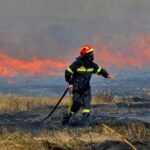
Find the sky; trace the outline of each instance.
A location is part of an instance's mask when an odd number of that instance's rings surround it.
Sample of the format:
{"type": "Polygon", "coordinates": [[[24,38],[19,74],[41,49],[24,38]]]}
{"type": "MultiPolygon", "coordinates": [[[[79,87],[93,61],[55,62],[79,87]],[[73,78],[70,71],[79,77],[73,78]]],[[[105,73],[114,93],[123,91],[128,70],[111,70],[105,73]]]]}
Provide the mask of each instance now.
{"type": "Polygon", "coordinates": [[[94,47],[96,60],[99,64],[107,68],[114,67],[118,69],[126,68],[145,69],[150,70],[150,24],[150,0],[72,0],[0,0],[0,76],[9,76],[11,77],[25,74],[31,76],[46,75],[50,76],[63,74],[64,69],[79,55],[80,47],[85,44],[89,44],[94,47]]]}

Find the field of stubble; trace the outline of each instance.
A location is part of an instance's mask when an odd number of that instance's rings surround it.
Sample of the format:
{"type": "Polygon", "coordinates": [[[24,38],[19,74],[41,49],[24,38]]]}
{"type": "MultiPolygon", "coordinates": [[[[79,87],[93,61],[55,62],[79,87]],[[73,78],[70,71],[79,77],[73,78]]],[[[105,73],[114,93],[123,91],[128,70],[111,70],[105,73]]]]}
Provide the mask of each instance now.
{"type": "Polygon", "coordinates": [[[140,102],[136,102],[131,99],[115,99],[109,95],[101,95],[93,97],[91,112],[90,126],[85,128],[80,126],[80,121],[82,117],[80,111],[71,119],[70,126],[64,127],[61,124],[61,120],[63,115],[67,110],[67,103],[70,97],[66,97],[50,119],[44,122],[40,122],[52,109],[57,102],[58,98],[48,97],[21,97],[13,95],[0,95],[0,150],[67,150],[77,150],[81,149],[86,150],[131,150],[135,148],[138,150],[150,150],[150,124],[147,118],[150,114],[150,109],[149,102],[145,101],[140,102]],[[132,147],[127,143],[128,142],[134,146],[132,147]]]}

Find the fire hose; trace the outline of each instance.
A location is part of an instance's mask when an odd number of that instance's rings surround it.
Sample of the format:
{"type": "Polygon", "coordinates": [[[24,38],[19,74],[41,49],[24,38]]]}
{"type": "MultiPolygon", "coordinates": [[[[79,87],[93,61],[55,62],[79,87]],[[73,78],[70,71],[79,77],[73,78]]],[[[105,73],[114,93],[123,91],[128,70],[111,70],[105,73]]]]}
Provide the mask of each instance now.
{"type": "Polygon", "coordinates": [[[66,94],[68,92],[69,88],[67,88],[57,103],[52,110],[42,121],[43,122],[52,116],[52,115],[62,100],[66,94]]]}

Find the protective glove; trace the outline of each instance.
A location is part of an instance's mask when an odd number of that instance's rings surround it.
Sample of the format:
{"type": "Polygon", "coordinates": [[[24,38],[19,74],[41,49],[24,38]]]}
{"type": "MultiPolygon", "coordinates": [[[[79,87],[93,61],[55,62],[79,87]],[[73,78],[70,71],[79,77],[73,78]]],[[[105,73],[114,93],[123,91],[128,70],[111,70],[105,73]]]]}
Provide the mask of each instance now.
{"type": "Polygon", "coordinates": [[[110,74],[106,77],[112,80],[116,80],[115,79],[114,75],[110,74]]]}
{"type": "Polygon", "coordinates": [[[68,86],[70,95],[72,95],[73,89],[73,85],[71,84],[68,86]]]}

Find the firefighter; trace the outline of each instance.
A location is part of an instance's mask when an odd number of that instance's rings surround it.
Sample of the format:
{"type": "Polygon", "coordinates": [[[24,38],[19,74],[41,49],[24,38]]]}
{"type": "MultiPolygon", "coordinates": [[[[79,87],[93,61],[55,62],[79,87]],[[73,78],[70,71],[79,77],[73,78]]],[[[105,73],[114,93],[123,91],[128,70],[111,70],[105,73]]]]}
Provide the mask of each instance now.
{"type": "Polygon", "coordinates": [[[62,123],[64,125],[68,125],[70,117],[77,112],[78,112],[79,109],[82,108],[82,125],[84,126],[88,126],[89,124],[90,111],[91,95],[90,80],[93,73],[98,74],[96,75],[101,75],[105,78],[114,79],[113,75],[109,74],[105,69],[98,66],[94,61],[94,49],[89,45],[85,45],[81,47],[80,52],[80,56],[76,58],[76,59],[65,71],[65,78],[69,85],[69,91],[71,95],[72,93],[72,107],[71,105],[68,114],[65,114],[63,118],[62,123]]]}

